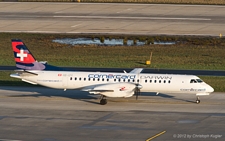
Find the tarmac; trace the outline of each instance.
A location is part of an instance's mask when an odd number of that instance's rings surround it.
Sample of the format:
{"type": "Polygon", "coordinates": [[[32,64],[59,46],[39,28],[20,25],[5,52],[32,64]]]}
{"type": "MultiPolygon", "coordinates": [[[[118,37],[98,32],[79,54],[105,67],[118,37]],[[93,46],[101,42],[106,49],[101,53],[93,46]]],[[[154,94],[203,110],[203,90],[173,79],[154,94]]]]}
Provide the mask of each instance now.
{"type": "Polygon", "coordinates": [[[225,93],[221,93],[215,92],[208,96],[202,96],[200,105],[195,103],[195,95],[175,94],[168,94],[142,93],[137,101],[135,97],[127,98],[108,98],[108,104],[103,106],[99,104],[99,95],[90,95],[85,92],[81,92],[77,90],[70,90],[66,91],[46,88],[42,87],[0,87],[0,141],[12,140],[29,141],[80,141],[87,140],[100,141],[107,140],[114,141],[127,140],[141,141],[149,140],[160,141],[165,140],[169,141],[192,140],[202,140],[207,141],[220,140],[224,140],[225,134],[224,135],[225,123],[224,119],[225,115],[225,93]]]}
{"type": "Polygon", "coordinates": [[[135,34],[148,35],[193,35],[214,36],[225,35],[225,14],[224,16],[225,6],[213,5],[185,5],[163,4],[133,4],[111,3],[62,3],[32,2],[0,2],[0,32],[12,32],[43,33],[67,33],[72,34],[76,33],[83,34],[130,34],[137,35],[135,34]]]}
{"type": "MultiPolygon", "coordinates": [[[[153,93],[142,93],[138,100],[133,97],[124,99],[122,98],[108,98],[108,105],[100,105],[98,96],[75,90],[64,91],[40,87],[6,87],[0,86],[0,141],[81,141],[85,140],[98,141],[103,141],[107,140],[114,141],[148,141],[152,140],[157,141],[178,141],[182,140],[211,141],[215,140],[220,141],[224,141],[225,121],[225,93],[220,93],[216,92],[208,96],[202,96],[200,105],[195,103],[196,95],[174,94],[161,94],[157,95],[153,93]]],[[[53,33],[67,33],[71,34],[78,33],[87,34],[91,33],[98,34],[142,34],[151,35],[156,34],[217,36],[225,34],[225,6],[207,5],[176,5],[168,4],[164,5],[152,4],[119,4],[113,3],[109,4],[71,3],[23,3],[8,2],[0,4],[0,32],[53,33]]]]}

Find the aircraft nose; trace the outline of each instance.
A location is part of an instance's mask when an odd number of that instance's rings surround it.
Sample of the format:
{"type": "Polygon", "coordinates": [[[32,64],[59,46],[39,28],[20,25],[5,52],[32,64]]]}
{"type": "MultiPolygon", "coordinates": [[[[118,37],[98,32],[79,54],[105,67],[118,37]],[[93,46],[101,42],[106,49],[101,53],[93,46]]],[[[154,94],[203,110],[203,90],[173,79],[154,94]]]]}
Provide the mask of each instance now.
{"type": "Polygon", "coordinates": [[[208,85],[207,92],[211,93],[214,92],[214,88],[212,88],[212,87],[208,85]]]}

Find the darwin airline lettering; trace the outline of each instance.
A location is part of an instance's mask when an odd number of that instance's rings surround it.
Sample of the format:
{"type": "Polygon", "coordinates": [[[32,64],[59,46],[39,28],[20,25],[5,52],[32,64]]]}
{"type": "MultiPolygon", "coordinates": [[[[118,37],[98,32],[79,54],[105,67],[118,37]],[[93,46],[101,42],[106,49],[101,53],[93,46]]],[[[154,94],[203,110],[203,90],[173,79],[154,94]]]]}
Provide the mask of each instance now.
{"type": "Polygon", "coordinates": [[[89,73],[88,78],[99,78],[114,79],[135,79],[136,75],[120,75],[106,74],[90,74],[89,73]]]}
{"type": "Polygon", "coordinates": [[[167,79],[171,80],[172,78],[172,76],[140,76],[140,79],[167,79]]]}

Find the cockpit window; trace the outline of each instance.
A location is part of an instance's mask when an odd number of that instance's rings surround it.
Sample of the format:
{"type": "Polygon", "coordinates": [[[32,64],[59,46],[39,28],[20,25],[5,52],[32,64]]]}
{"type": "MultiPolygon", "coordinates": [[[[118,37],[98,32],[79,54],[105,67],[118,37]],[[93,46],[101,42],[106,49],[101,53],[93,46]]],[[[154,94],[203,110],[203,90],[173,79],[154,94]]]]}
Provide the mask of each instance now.
{"type": "Polygon", "coordinates": [[[198,83],[202,83],[203,81],[204,80],[198,79],[196,79],[198,83]]]}
{"type": "Polygon", "coordinates": [[[204,81],[200,79],[192,79],[191,78],[190,83],[202,83],[204,81]]]}
{"type": "Polygon", "coordinates": [[[191,79],[190,83],[197,83],[197,81],[195,79],[191,79]]]}

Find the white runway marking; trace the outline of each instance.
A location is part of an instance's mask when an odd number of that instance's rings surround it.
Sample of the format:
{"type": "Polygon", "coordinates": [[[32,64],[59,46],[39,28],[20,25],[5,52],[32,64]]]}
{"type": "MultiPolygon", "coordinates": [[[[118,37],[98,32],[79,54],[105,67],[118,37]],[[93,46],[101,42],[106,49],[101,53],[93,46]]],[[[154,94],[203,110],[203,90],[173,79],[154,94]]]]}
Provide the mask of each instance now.
{"type": "Polygon", "coordinates": [[[59,11],[55,12],[56,14],[59,13],[64,13],[62,11],[59,11]]]}
{"type": "Polygon", "coordinates": [[[23,141],[21,140],[16,140],[4,139],[0,139],[0,141],[23,141]]]}
{"type": "Polygon", "coordinates": [[[127,9],[121,11],[116,12],[118,13],[122,13],[122,12],[131,10],[131,8],[127,9]]]}
{"type": "Polygon", "coordinates": [[[76,27],[82,24],[79,24],[71,26],[72,27],[76,27]]]}
{"type": "Polygon", "coordinates": [[[185,20],[200,21],[208,21],[212,19],[206,18],[177,18],[161,17],[116,17],[100,16],[54,16],[52,17],[59,18],[91,18],[106,19],[140,19],[155,20],[185,20]]]}

